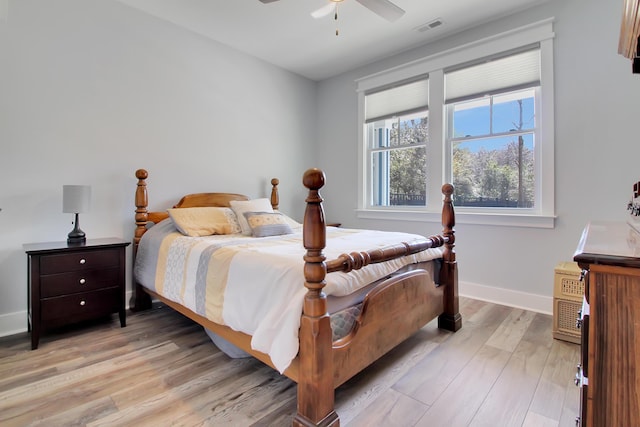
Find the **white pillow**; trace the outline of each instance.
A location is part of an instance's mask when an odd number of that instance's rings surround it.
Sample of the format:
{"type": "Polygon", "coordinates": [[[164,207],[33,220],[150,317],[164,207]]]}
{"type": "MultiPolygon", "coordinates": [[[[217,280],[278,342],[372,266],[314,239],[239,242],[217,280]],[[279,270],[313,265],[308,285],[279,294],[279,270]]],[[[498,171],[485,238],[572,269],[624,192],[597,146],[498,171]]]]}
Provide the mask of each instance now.
{"type": "Polygon", "coordinates": [[[246,201],[231,200],[229,203],[231,208],[235,213],[243,234],[248,236],[252,235],[252,230],[247,221],[244,215],[245,212],[265,212],[272,213],[273,209],[270,200],[266,198],[259,198],[246,201]]]}

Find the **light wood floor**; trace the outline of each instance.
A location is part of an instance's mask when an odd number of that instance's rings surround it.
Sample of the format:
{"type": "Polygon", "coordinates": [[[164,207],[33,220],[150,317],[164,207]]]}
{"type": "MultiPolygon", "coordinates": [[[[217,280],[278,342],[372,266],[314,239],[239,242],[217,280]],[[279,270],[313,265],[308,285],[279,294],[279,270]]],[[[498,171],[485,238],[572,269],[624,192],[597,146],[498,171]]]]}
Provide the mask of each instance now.
{"type": "MultiPolygon", "coordinates": [[[[229,359],[214,346],[200,327],[167,307],[159,306],[150,311],[128,315],[128,327],[120,328],[116,318],[42,336],[38,350],[31,351],[27,333],[0,339],[0,425],[5,426],[166,426],[284,426],[289,425],[295,411],[296,385],[254,359],[229,359]]],[[[468,299],[461,299],[463,328],[455,334],[438,330],[432,322],[407,341],[336,391],[336,408],[343,426],[507,426],[574,426],[578,408],[579,392],[573,381],[580,346],[552,339],[552,320],[550,316],[468,299]]]]}

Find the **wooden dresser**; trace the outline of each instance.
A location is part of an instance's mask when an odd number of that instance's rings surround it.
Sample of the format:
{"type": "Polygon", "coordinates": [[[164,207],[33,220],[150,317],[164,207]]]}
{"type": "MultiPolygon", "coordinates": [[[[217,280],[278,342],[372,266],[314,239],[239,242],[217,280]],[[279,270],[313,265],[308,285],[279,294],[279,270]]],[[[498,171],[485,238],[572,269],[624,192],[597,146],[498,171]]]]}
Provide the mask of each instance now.
{"type": "Polygon", "coordinates": [[[585,296],[581,316],[581,359],[575,383],[581,387],[581,415],[576,425],[591,427],[640,426],[640,233],[625,222],[592,222],[585,228],[574,258],[585,274],[585,296]]]}
{"type": "Polygon", "coordinates": [[[114,238],[88,240],[81,244],[68,244],[64,242],[35,243],[22,245],[28,256],[29,305],[28,314],[28,326],[31,333],[32,349],[37,349],[41,331],[118,312],[122,328],[126,325],[125,300],[125,249],[129,242],[114,238]]]}

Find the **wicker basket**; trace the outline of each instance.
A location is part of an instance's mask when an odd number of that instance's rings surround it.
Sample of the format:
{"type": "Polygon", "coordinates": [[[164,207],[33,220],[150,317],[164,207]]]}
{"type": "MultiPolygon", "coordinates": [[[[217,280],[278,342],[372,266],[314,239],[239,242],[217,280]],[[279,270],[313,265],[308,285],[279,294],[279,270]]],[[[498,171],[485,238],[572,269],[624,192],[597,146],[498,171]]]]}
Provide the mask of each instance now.
{"type": "Polygon", "coordinates": [[[562,262],[557,265],[555,269],[554,286],[553,323],[553,338],[580,344],[580,331],[576,326],[576,321],[578,317],[578,313],[582,306],[584,291],[584,281],[580,280],[581,270],[575,262],[562,262]]]}

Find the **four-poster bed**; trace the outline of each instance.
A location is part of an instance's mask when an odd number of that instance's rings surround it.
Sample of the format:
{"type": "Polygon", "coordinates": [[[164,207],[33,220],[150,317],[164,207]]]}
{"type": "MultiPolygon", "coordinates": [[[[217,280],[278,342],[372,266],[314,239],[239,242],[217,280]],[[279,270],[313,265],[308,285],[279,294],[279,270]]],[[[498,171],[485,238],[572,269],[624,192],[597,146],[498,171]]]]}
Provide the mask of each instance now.
{"type": "MultiPolygon", "coordinates": [[[[219,321],[213,322],[210,308],[199,313],[194,307],[177,301],[157,291],[164,289],[161,285],[141,285],[137,277],[131,306],[134,311],[151,307],[151,298],[156,298],[193,320],[232,344],[280,371],[298,384],[298,407],[293,426],[339,426],[339,418],[334,409],[334,389],[359,372],[435,318],[440,328],[456,332],[462,325],[458,307],[457,270],[454,229],[455,221],[452,200],[453,187],[448,184],[443,185],[442,234],[399,242],[371,249],[345,252],[329,260],[324,252],[331,249],[326,240],[335,235],[344,240],[347,234],[357,234],[356,230],[328,229],[325,223],[322,199],[319,192],[325,181],[324,172],[312,168],[303,175],[303,183],[308,190],[303,225],[299,232],[303,256],[296,257],[303,272],[299,282],[301,316],[295,325],[297,356],[285,365],[276,362],[272,354],[252,348],[252,335],[234,329],[219,321]],[[412,264],[403,264],[399,270],[384,274],[362,289],[353,323],[343,335],[337,338],[332,335],[332,318],[326,294],[328,278],[338,275],[355,275],[372,268],[382,268],[407,259],[417,260],[412,264]],[[428,261],[433,253],[437,251],[437,261],[428,261]]],[[[147,170],[141,169],[135,172],[137,178],[134,246],[133,253],[141,259],[143,238],[154,226],[169,217],[168,211],[152,212],[148,211],[147,170]]],[[[172,209],[203,207],[228,207],[250,199],[245,196],[233,193],[199,193],[185,196],[172,209]]],[[[270,203],[277,213],[278,204],[277,179],[273,179],[270,203]]],[[[253,241],[273,241],[279,246],[277,237],[258,238],[253,241]]],[[[228,284],[224,304],[231,304],[230,289],[228,284]]],[[[222,246],[228,251],[231,238],[227,236],[222,246]]],[[[294,239],[296,232],[287,233],[286,239],[294,239]]],[[[205,239],[196,237],[200,246],[205,239]]],[[[183,237],[174,232],[175,240],[183,237]]],[[[253,238],[244,238],[242,245],[253,238]]]]}

